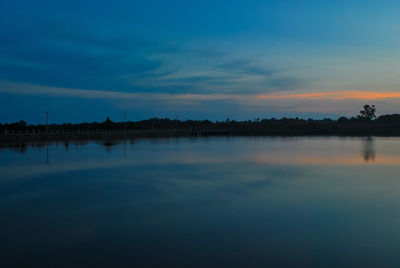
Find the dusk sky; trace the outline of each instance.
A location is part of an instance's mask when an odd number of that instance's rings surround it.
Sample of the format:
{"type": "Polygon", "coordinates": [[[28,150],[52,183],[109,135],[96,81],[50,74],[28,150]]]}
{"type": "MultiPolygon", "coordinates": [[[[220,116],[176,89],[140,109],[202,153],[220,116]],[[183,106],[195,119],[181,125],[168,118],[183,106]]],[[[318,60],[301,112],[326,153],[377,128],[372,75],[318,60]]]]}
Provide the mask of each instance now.
{"type": "Polygon", "coordinates": [[[14,1],[0,2],[0,122],[11,122],[23,119],[30,123],[44,122],[46,110],[50,112],[50,122],[103,121],[109,115],[113,121],[121,121],[125,112],[128,120],[140,120],[152,117],[189,119],[236,120],[260,118],[283,117],[321,118],[357,115],[363,104],[376,104],[377,114],[400,113],[400,1],[339,1],[220,1],[216,0],[188,1],[162,0],[132,1],[39,1],[14,1]]]}

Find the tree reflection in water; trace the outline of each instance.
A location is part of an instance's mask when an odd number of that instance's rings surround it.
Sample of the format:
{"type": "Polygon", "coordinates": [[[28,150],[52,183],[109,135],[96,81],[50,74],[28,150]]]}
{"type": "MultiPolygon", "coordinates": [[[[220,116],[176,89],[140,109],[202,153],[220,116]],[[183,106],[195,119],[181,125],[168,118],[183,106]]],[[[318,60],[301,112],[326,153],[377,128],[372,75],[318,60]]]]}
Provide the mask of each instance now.
{"type": "Polygon", "coordinates": [[[375,160],[376,154],[375,145],[375,141],[373,137],[366,137],[363,143],[362,152],[363,157],[365,162],[374,162],[375,160]]]}

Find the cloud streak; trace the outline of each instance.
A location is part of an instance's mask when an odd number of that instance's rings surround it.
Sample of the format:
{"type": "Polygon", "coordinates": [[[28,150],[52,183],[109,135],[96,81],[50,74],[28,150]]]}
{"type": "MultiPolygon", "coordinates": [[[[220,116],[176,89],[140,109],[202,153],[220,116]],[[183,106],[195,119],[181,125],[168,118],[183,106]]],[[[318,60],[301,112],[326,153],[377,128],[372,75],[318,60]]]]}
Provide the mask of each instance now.
{"type": "Polygon", "coordinates": [[[382,92],[360,91],[344,91],[322,92],[277,93],[257,94],[192,94],[186,93],[182,94],[162,93],[134,92],[125,92],[98,90],[76,89],[42,86],[20,83],[11,83],[3,81],[0,84],[0,93],[24,95],[45,95],[55,97],[69,97],[91,99],[109,99],[132,100],[143,100],[172,101],[211,101],[234,100],[239,102],[252,100],[255,101],[278,100],[331,100],[335,101],[350,100],[362,100],[369,101],[373,100],[400,99],[400,92],[382,92]]]}
{"type": "Polygon", "coordinates": [[[244,55],[240,56],[231,51],[194,43],[174,42],[146,37],[136,33],[121,34],[98,31],[84,24],[80,25],[63,21],[51,21],[44,19],[36,22],[36,27],[31,27],[30,23],[23,21],[13,29],[0,29],[0,57],[0,79],[9,81],[56,87],[66,88],[129,92],[198,93],[211,94],[258,93],[305,88],[309,81],[274,67],[274,64],[263,62],[253,57],[244,55]]]}

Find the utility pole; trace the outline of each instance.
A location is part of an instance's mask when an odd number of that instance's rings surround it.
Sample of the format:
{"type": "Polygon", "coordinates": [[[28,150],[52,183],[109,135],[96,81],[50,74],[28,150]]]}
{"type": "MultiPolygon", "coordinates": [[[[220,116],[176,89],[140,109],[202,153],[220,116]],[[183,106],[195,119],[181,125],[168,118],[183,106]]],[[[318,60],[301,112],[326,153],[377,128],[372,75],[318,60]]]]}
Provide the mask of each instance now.
{"type": "Polygon", "coordinates": [[[48,116],[49,112],[46,111],[45,114],[46,112],[46,133],[48,133],[48,116]]]}
{"type": "Polygon", "coordinates": [[[126,113],[125,111],[123,115],[124,119],[124,132],[126,132],[126,113]]]}

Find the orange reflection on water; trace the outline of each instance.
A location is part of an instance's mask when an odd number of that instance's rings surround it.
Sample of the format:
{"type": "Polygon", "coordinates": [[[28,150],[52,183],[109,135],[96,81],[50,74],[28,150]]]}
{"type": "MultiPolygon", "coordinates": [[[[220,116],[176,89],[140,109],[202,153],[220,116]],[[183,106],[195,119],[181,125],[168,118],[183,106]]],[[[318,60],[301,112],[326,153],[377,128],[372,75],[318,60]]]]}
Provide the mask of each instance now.
{"type": "Polygon", "coordinates": [[[259,156],[256,158],[256,162],[262,164],[296,165],[328,165],[349,166],[353,166],[369,164],[382,165],[400,165],[400,157],[394,156],[381,156],[377,157],[373,156],[365,157],[365,155],[343,156],[329,157],[313,155],[314,156],[285,156],[283,157],[259,156]]]}

